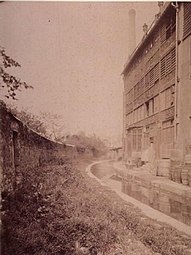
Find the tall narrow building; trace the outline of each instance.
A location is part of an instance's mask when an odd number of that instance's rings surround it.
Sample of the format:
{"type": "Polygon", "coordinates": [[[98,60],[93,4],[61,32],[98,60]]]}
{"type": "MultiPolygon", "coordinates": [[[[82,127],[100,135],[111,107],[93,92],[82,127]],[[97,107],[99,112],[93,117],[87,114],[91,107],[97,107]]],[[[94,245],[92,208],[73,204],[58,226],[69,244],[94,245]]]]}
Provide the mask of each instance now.
{"type": "Polygon", "coordinates": [[[154,160],[156,162],[161,159],[169,159],[174,158],[183,162],[185,159],[185,155],[191,155],[191,2],[168,2],[164,3],[159,1],[159,12],[150,28],[145,24],[143,26],[144,35],[142,40],[133,52],[130,57],[122,72],[124,81],[124,106],[123,149],[123,153],[125,161],[135,158],[142,158],[143,161],[148,160],[148,152],[153,150],[154,160]]]}

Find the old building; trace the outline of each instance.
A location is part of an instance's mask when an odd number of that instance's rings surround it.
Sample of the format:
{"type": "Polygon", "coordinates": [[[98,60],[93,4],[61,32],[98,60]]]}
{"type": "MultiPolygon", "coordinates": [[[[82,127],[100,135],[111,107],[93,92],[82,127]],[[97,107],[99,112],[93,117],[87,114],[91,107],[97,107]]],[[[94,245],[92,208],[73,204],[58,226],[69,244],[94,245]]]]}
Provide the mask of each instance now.
{"type": "Polygon", "coordinates": [[[124,88],[124,111],[123,144],[123,155],[125,161],[134,158],[141,158],[146,161],[149,160],[149,152],[152,152],[152,158],[155,162],[160,159],[166,159],[175,158],[184,161],[185,155],[191,154],[191,2],[175,3],[167,2],[164,4],[159,1],[160,12],[156,15],[153,23],[149,29],[145,23],[143,27],[144,35],[142,40],[133,52],[123,70],[124,88]]]}

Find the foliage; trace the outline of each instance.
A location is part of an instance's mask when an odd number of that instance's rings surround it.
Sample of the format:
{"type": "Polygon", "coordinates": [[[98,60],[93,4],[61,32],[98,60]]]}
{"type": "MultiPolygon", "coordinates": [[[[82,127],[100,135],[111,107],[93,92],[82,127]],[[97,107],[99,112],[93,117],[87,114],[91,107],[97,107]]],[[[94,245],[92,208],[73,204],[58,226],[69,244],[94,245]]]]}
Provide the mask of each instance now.
{"type": "Polygon", "coordinates": [[[0,47],[0,57],[2,61],[1,65],[0,66],[0,88],[6,91],[5,93],[5,97],[10,98],[11,98],[14,100],[18,99],[16,97],[16,95],[17,91],[21,90],[23,88],[27,89],[30,88],[34,88],[31,86],[27,85],[27,83],[22,81],[4,70],[8,69],[6,68],[17,67],[21,67],[21,65],[6,54],[4,49],[0,47]]]}
{"type": "Polygon", "coordinates": [[[26,109],[18,110],[18,108],[17,107],[9,106],[9,110],[11,111],[13,115],[19,118],[22,122],[22,123],[26,125],[34,131],[44,136],[47,136],[46,126],[45,125],[39,117],[31,113],[26,109]]]}
{"type": "Polygon", "coordinates": [[[17,189],[15,194],[2,194],[3,200],[3,210],[2,219],[3,223],[2,240],[2,254],[11,255],[17,254],[36,255],[74,255],[85,254],[94,255],[98,254],[102,255],[131,254],[143,254],[142,244],[139,251],[132,253],[127,253],[130,245],[129,240],[132,240],[133,249],[136,249],[140,241],[153,250],[164,255],[184,255],[182,247],[190,246],[190,240],[184,236],[182,237],[174,230],[165,225],[153,224],[154,222],[142,217],[143,215],[130,204],[124,204],[115,194],[102,187],[98,187],[88,179],[86,175],[73,167],[67,159],[60,161],[60,165],[53,165],[57,162],[53,160],[40,169],[30,169],[30,171],[25,171],[22,184],[17,189]]]}
{"type": "Polygon", "coordinates": [[[4,201],[8,198],[10,204],[4,204],[3,209],[4,213],[3,220],[4,225],[2,243],[2,248],[3,254],[40,254],[44,255],[49,254],[76,254],[80,254],[81,247],[88,248],[91,254],[96,254],[104,249],[105,245],[108,245],[116,240],[115,230],[109,225],[109,221],[105,224],[99,216],[97,220],[90,214],[85,218],[86,211],[93,210],[95,201],[90,207],[84,202],[88,199],[86,194],[89,189],[83,182],[83,178],[77,171],[73,169],[70,163],[66,162],[60,166],[54,166],[50,164],[39,171],[39,169],[35,169],[25,172],[22,185],[19,187],[14,195],[7,198],[3,194],[4,201]],[[79,191],[79,184],[82,189],[78,198],[75,196],[79,191]],[[82,206],[83,202],[85,206],[83,210],[82,206]]]}
{"type": "Polygon", "coordinates": [[[48,112],[41,112],[40,117],[41,121],[45,124],[48,136],[55,141],[60,142],[64,142],[65,135],[64,134],[64,127],[62,121],[62,116],[57,114],[55,114],[48,112]]]}
{"type": "Polygon", "coordinates": [[[79,152],[86,152],[84,151],[89,150],[92,152],[93,156],[99,156],[105,154],[107,150],[107,148],[103,141],[98,137],[95,134],[90,136],[85,135],[85,133],[84,132],[80,132],[76,135],[72,135],[67,137],[66,142],[66,143],[70,143],[76,145],[79,152]]]}
{"type": "Polygon", "coordinates": [[[28,109],[24,108],[20,111],[17,107],[10,104],[8,107],[9,111],[15,116],[19,118],[22,122],[22,123],[26,125],[34,131],[46,137],[55,141],[65,142],[64,141],[63,136],[64,138],[63,129],[64,131],[62,124],[60,127],[59,123],[61,116],[47,112],[41,112],[38,116],[34,114],[30,113],[28,109]]]}

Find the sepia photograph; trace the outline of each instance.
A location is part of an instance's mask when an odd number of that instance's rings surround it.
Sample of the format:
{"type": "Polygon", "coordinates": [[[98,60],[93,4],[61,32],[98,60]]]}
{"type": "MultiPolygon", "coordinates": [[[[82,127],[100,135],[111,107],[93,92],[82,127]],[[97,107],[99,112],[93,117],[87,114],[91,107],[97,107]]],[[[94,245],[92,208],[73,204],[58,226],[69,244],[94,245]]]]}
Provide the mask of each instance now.
{"type": "Polygon", "coordinates": [[[64,1],[8,1],[0,1],[0,174],[1,186],[0,207],[1,255],[191,255],[191,1],[185,1],[64,1]]]}

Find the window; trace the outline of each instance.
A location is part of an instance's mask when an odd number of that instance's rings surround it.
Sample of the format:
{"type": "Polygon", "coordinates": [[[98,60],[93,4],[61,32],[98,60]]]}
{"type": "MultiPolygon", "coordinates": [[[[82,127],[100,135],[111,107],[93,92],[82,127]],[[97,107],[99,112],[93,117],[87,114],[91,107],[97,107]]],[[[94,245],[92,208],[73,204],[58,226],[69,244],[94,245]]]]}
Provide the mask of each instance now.
{"type": "Polygon", "coordinates": [[[142,120],[145,116],[145,112],[144,109],[145,111],[144,105],[144,103],[141,107],[141,118],[142,120]]]}
{"type": "Polygon", "coordinates": [[[176,52],[174,47],[168,54],[161,59],[161,78],[163,78],[173,71],[175,70],[176,60],[176,52]]]}
{"type": "Polygon", "coordinates": [[[159,111],[160,107],[159,95],[158,94],[155,98],[154,96],[154,113],[157,113],[159,111]]]}
{"type": "Polygon", "coordinates": [[[134,99],[135,99],[141,95],[142,93],[143,95],[144,89],[144,78],[142,78],[134,87],[134,99]]]}
{"type": "Polygon", "coordinates": [[[161,93],[161,110],[168,108],[169,108],[169,107],[174,105],[174,85],[172,86],[161,93]]]}
{"type": "Polygon", "coordinates": [[[184,14],[183,33],[183,37],[186,38],[190,33],[191,35],[191,3],[187,2],[187,4],[185,1],[184,6],[184,12],[183,16],[184,14]]]}
{"type": "Polygon", "coordinates": [[[173,121],[175,120],[171,119],[173,120],[166,121],[162,123],[162,141],[164,144],[168,144],[173,142],[174,134],[174,125],[173,127],[174,122],[173,121]]]}
{"type": "Polygon", "coordinates": [[[150,101],[149,99],[149,116],[153,114],[154,114],[154,100],[153,97],[150,101]]]}
{"type": "Polygon", "coordinates": [[[147,116],[149,116],[149,102],[148,100],[145,104],[146,117],[147,116]]]}
{"type": "Polygon", "coordinates": [[[131,89],[126,95],[126,103],[130,104],[133,100],[133,89],[131,89]]]}
{"type": "MultiPolygon", "coordinates": [[[[147,89],[153,86],[159,79],[159,63],[158,63],[146,74],[145,78],[145,89],[147,89]]],[[[144,86],[142,86],[143,87],[144,89],[144,86]]]]}
{"type": "Polygon", "coordinates": [[[134,151],[141,151],[142,147],[142,130],[141,128],[137,128],[133,130],[133,134],[132,145],[134,146],[132,146],[134,151]]]}
{"type": "Polygon", "coordinates": [[[150,77],[149,84],[151,87],[154,83],[154,68],[150,70],[150,76],[149,79],[150,77]]]}
{"type": "Polygon", "coordinates": [[[156,83],[159,79],[159,64],[158,64],[156,65],[155,66],[153,69],[154,71],[154,83],[156,83]]]}
{"type": "Polygon", "coordinates": [[[161,44],[163,44],[167,39],[168,41],[168,37],[169,39],[171,35],[175,32],[176,22],[176,12],[173,8],[171,11],[171,12],[166,15],[166,17],[164,17],[164,22],[161,26],[160,32],[161,44]]]}
{"type": "Polygon", "coordinates": [[[154,99],[153,97],[152,99],[151,99],[145,103],[145,108],[146,116],[152,116],[150,115],[154,114],[154,108],[155,110],[154,102],[155,104],[154,99]]]}
{"type": "Polygon", "coordinates": [[[166,68],[165,57],[161,59],[161,78],[165,77],[166,73],[166,68]]]}

